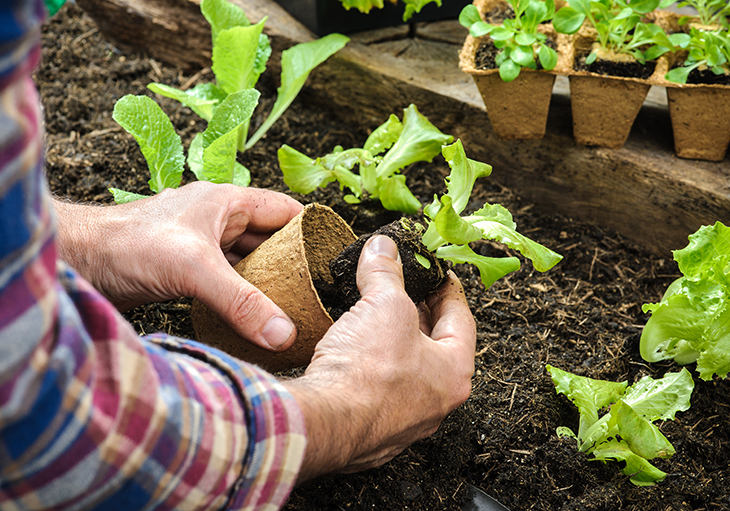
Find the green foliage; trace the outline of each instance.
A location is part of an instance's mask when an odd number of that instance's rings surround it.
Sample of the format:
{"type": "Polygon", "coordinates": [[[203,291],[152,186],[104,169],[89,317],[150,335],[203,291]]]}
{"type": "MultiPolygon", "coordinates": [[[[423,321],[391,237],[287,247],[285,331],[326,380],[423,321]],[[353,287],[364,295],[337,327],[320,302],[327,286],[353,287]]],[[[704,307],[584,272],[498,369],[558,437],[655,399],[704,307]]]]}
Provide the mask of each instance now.
{"type": "Polygon", "coordinates": [[[355,204],[365,199],[379,200],[384,208],[414,214],[420,209],[421,204],[408,188],[401,171],[410,164],[421,161],[429,162],[440,153],[442,145],[452,142],[454,137],[444,134],[419,112],[413,104],[405,109],[402,123],[395,114],[373,131],[366,141],[364,147],[345,150],[338,146],[333,153],[313,159],[287,145],[282,146],[278,152],[279,163],[284,175],[284,181],[291,190],[298,193],[307,194],[334,181],[339,183],[341,189],[347,188],[352,193],[345,196],[347,202],[355,204]],[[356,164],[360,170],[357,174],[352,171],[356,164]]]}
{"type": "MultiPolygon", "coordinates": [[[[372,8],[383,8],[384,4],[384,0],[341,0],[342,5],[348,10],[352,8],[356,8],[363,13],[369,13],[372,8]]],[[[430,3],[435,2],[440,8],[442,4],[442,0],[403,0],[405,7],[403,18],[404,22],[408,21],[414,13],[419,13],[424,6],[430,3]]],[[[395,4],[397,0],[389,0],[395,4]]]]}
{"type": "Polygon", "coordinates": [[[598,57],[597,48],[606,54],[626,54],[643,63],[647,60],[653,60],[667,52],[674,51],[678,34],[667,35],[661,27],[652,23],[644,23],[640,20],[647,14],[658,8],[671,4],[672,0],[633,0],[629,4],[628,0],[568,0],[568,5],[559,9],[552,22],[557,32],[568,34],[576,33],[586,20],[596,31],[597,37],[596,41],[597,45],[585,60],[589,65],[598,57]]]}
{"type": "MultiPolygon", "coordinates": [[[[206,130],[195,136],[188,150],[187,164],[198,179],[219,183],[232,183],[247,187],[250,181],[249,171],[236,161],[237,154],[253,146],[283,113],[297,96],[312,70],[345,45],[349,39],[339,34],[332,34],[314,41],[297,45],[282,52],[281,65],[281,85],[277,91],[277,98],[270,113],[254,135],[248,138],[250,119],[258,104],[259,92],[254,89],[272,52],[268,38],[263,32],[265,18],[256,24],[251,24],[243,11],[237,6],[225,0],[202,0],[201,10],[211,26],[211,35],[213,40],[212,69],[217,82],[199,84],[185,92],[165,84],[152,83],[147,87],[154,92],[176,100],[187,106],[208,123],[206,130]]],[[[158,193],[165,188],[179,186],[183,169],[184,158],[182,145],[170,122],[156,103],[149,98],[126,96],[115,105],[114,117],[124,128],[135,136],[148,163],[152,177],[150,185],[153,192],[158,193]],[[174,153],[175,158],[165,163],[166,153],[174,153]]],[[[112,189],[116,201],[129,202],[142,196],[112,189]]]]}
{"type": "Polygon", "coordinates": [[[688,55],[683,64],[669,71],[665,76],[667,80],[676,83],[686,83],[689,75],[696,68],[707,68],[717,75],[730,74],[730,36],[727,31],[717,31],[709,32],[692,27],[689,34],[677,34],[677,47],[688,51],[688,55]]]}
{"type": "Polygon", "coordinates": [[[517,78],[523,68],[536,70],[538,59],[543,69],[552,70],[557,63],[558,57],[556,51],[546,44],[547,36],[537,30],[540,24],[551,20],[555,12],[554,0],[507,0],[514,10],[516,16],[512,19],[505,19],[502,25],[492,25],[482,20],[475,5],[466,5],[459,16],[460,23],[469,30],[473,37],[489,35],[495,46],[500,50],[496,58],[496,63],[499,68],[499,74],[503,81],[510,82],[517,78]]]}
{"type": "Polygon", "coordinates": [[[688,246],[673,253],[683,275],[670,285],[659,303],[644,304],[642,311],[653,312],[642,332],[640,343],[640,352],[643,358],[649,362],[671,359],[682,365],[697,362],[696,368],[702,380],[709,380],[716,374],[724,378],[730,370],[730,229],[719,221],[712,226],[704,226],[690,236],[688,246]]]}
{"type": "MultiPolygon", "coordinates": [[[[730,15],[730,3],[726,0],[683,0],[678,3],[678,7],[683,7],[688,6],[696,9],[701,24],[707,26],[718,25],[728,29],[728,18],[730,15]]],[[[691,18],[687,17],[680,18],[680,24],[686,23],[691,18]]]]}
{"type": "Polygon", "coordinates": [[[424,208],[424,213],[427,218],[427,227],[422,238],[424,245],[438,257],[458,264],[467,263],[474,264],[479,270],[482,283],[488,288],[499,279],[511,272],[520,268],[520,260],[515,257],[496,258],[479,255],[470,248],[469,243],[482,239],[500,242],[531,260],[537,271],[545,272],[562,260],[562,256],[518,233],[511,215],[507,209],[498,204],[486,204],[479,210],[469,215],[460,216],[468,204],[476,179],[491,175],[491,166],[467,158],[461,141],[457,140],[454,144],[442,147],[442,155],[451,167],[451,174],[446,178],[447,192],[439,198],[435,195],[433,202],[424,208]]]}
{"type": "Polygon", "coordinates": [[[610,460],[626,462],[622,472],[629,477],[632,483],[639,486],[648,486],[664,479],[666,474],[649,463],[654,458],[670,458],[676,450],[653,422],[659,421],[674,420],[676,412],[688,410],[694,383],[690,374],[685,368],[677,373],[669,373],[657,380],[647,376],[628,388],[626,381],[618,383],[592,379],[572,374],[551,366],[546,365],[559,394],[563,394],[576,405],[580,413],[578,435],[565,426],[557,428],[558,436],[576,439],[579,452],[593,455],[592,459],[605,462],[610,460]]]}

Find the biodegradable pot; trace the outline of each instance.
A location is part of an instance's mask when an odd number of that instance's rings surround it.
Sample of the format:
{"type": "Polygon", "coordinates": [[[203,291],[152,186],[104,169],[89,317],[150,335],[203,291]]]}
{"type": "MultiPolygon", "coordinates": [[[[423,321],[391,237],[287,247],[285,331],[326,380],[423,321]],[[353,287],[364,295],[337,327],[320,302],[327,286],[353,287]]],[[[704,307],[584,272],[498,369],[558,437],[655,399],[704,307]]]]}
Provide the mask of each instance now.
{"type": "MultiPolygon", "coordinates": [[[[374,8],[366,14],[355,8],[345,9],[340,0],[275,0],[295,18],[316,34],[322,36],[333,32],[346,33],[375,29],[404,24],[403,17],[406,5],[400,0],[396,4],[386,0],[382,9],[374,8]]],[[[422,8],[420,12],[413,15],[408,23],[431,21],[445,19],[456,19],[464,6],[470,4],[472,0],[444,0],[440,8],[434,3],[430,3],[422,8]]]]}
{"type": "Polygon", "coordinates": [[[632,126],[651,86],[649,83],[626,78],[602,76],[578,75],[569,75],[571,104],[573,123],[573,131],[576,142],[583,145],[598,146],[615,149],[622,147],[629,135],[632,126]]]}
{"type": "Polygon", "coordinates": [[[279,371],[309,364],[316,344],[334,322],[323,306],[313,282],[319,279],[326,283],[333,283],[328,264],[344,249],[358,239],[348,225],[332,210],[326,206],[310,204],[288,224],[261,245],[235,266],[237,272],[275,302],[292,319],[298,330],[298,336],[293,346],[284,352],[271,352],[255,346],[239,336],[216,314],[198,301],[194,300],[191,313],[196,336],[199,341],[223,350],[236,357],[257,364],[269,371],[279,371]]]}
{"type": "Polygon", "coordinates": [[[495,133],[500,139],[539,139],[544,136],[553,88],[556,76],[550,72],[522,69],[518,77],[510,82],[503,82],[497,69],[480,70],[475,67],[476,53],[479,47],[489,37],[475,38],[468,36],[460,54],[460,68],[472,76],[482,97],[491,123],[495,133]]]}
{"type": "Polygon", "coordinates": [[[730,144],[730,87],[714,86],[701,86],[679,87],[666,87],[674,138],[675,150],[678,157],[692,159],[698,159],[712,161],[722,161],[730,144]]]}

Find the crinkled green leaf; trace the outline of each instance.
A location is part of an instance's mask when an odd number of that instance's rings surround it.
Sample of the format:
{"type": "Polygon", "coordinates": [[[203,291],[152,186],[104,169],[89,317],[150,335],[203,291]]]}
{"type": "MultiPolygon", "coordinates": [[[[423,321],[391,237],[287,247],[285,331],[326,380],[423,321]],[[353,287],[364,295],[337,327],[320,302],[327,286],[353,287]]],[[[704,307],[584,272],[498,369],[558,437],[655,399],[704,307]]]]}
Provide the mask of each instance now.
{"type": "Polygon", "coordinates": [[[331,34],[310,42],[298,44],[282,52],[281,61],[281,84],[277,91],[277,98],[271,111],[264,122],[246,144],[245,149],[250,148],[262,137],[293,101],[303,86],[312,70],[346,45],[349,40],[346,36],[339,34],[331,34]]]}
{"type": "Polygon", "coordinates": [[[123,204],[135,201],[141,199],[150,197],[148,196],[125,191],[115,188],[109,188],[110,193],[112,193],[114,200],[116,204],[123,204]]]}
{"type": "Polygon", "coordinates": [[[393,211],[400,211],[409,214],[416,214],[421,207],[421,203],[412,193],[408,188],[406,184],[406,177],[403,175],[394,175],[383,178],[380,184],[378,198],[385,209],[393,211]]]}
{"type": "Polygon", "coordinates": [[[630,386],[621,400],[631,407],[635,412],[652,421],[659,420],[674,420],[676,412],[688,410],[690,406],[690,399],[694,384],[691,374],[684,368],[680,372],[668,373],[661,379],[654,379],[648,376],[643,377],[640,381],[630,386]]]}
{"type": "Polygon", "coordinates": [[[247,168],[236,161],[234,164],[232,184],[239,186],[245,187],[249,185],[251,180],[250,172],[247,168]]]}
{"type": "Polygon", "coordinates": [[[605,461],[612,460],[626,462],[626,466],[621,470],[625,475],[629,476],[632,483],[638,486],[647,486],[652,485],[663,480],[667,474],[653,466],[644,458],[634,453],[626,443],[618,441],[614,439],[599,446],[592,453],[596,460],[605,461]]]}
{"type": "Polygon", "coordinates": [[[467,245],[448,245],[437,248],[435,252],[436,256],[442,259],[450,261],[456,264],[461,264],[466,263],[475,265],[479,270],[482,283],[487,289],[495,282],[506,275],[519,269],[520,267],[520,261],[515,257],[508,257],[494,258],[478,255],[467,245]]]}
{"type": "Polygon", "coordinates": [[[154,100],[146,96],[127,95],[120,99],[114,106],[113,117],[123,128],[134,136],[147,162],[151,176],[149,186],[153,192],[158,193],[167,188],[176,188],[180,186],[184,165],[184,154],[181,140],[168,117],[154,100]]]}
{"type": "Polygon", "coordinates": [[[384,5],[383,0],[341,0],[342,5],[348,10],[352,8],[356,8],[363,13],[368,13],[372,8],[376,8],[381,9],[384,5]]]}
{"type": "Polygon", "coordinates": [[[616,417],[618,429],[621,439],[625,441],[634,453],[646,459],[652,459],[657,457],[666,458],[670,457],[675,453],[675,449],[669,441],[653,423],[622,400],[612,407],[611,414],[616,417]]]}
{"type": "Polygon", "coordinates": [[[266,17],[256,24],[248,26],[237,26],[223,30],[218,34],[213,44],[212,59],[212,69],[214,73],[219,87],[228,94],[255,87],[262,70],[260,62],[262,57],[259,45],[266,17]]]}
{"type": "Polygon", "coordinates": [[[284,176],[284,181],[291,190],[298,193],[307,194],[312,192],[318,187],[322,187],[333,181],[339,180],[341,187],[346,187],[351,190],[358,200],[362,193],[359,176],[349,171],[356,164],[367,160],[367,153],[361,149],[352,149],[330,154],[323,158],[313,159],[285,144],[278,151],[279,164],[284,176]]]}
{"type": "Polygon", "coordinates": [[[457,245],[464,245],[482,238],[482,231],[461,218],[452,206],[452,200],[450,196],[444,195],[441,199],[441,203],[442,207],[433,219],[439,234],[449,243],[457,245]]]}
{"type": "Polygon", "coordinates": [[[237,130],[233,130],[218,137],[203,149],[203,165],[202,172],[199,178],[202,180],[217,183],[232,183],[236,159],[238,143],[238,135],[237,130]]]}
{"type": "Polygon", "coordinates": [[[251,88],[235,92],[227,96],[225,100],[218,105],[213,112],[213,115],[207,127],[203,133],[203,149],[207,148],[214,141],[220,137],[232,131],[236,130],[236,136],[238,136],[238,130],[244,126],[248,126],[251,117],[258,103],[260,93],[255,89],[251,88]]]}
{"type": "Polygon", "coordinates": [[[452,200],[452,206],[459,215],[466,207],[471,197],[473,187],[477,179],[489,176],[493,170],[490,165],[467,158],[462,143],[460,139],[450,145],[443,145],[441,151],[443,156],[449,165],[451,169],[450,175],[446,178],[447,194],[452,200]]]}
{"type": "Polygon", "coordinates": [[[398,172],[410,164],[421,161],[429,162],[440,152],[443,145],[451,143],[454,138],[450,135],[445,135],[417,110],[416,106],[411,104],[404,111],[403,128],[400,136],[384,157],[376,171],[379,179],[384,179],[398,172]]]}
{"type": "Polygon", "coordinates": [[[381,125],[372,132],[364,144],[363,148],[368,151],[373,155],[378,155],[389,149],[399,138],[403,130],[403,126],[401,122],[395,114],[391,114],[386,122],[381,125]]]}
{"type": "Polygon", "coordinates": [[[402,0],[405,5],[405,9],[402,20],[406,23],[414,14],[419,13],[424,6],[430,3],[435,2],[439,8],[441,5],[441,0],[402,0]]]}

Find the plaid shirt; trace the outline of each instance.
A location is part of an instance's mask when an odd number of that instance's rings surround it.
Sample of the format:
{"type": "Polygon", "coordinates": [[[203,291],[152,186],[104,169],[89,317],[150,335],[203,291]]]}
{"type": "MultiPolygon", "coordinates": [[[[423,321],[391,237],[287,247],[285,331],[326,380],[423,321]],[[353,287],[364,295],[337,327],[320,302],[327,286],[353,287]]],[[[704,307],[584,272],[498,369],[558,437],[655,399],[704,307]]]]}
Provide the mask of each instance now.
{"type": "Polygon", "coordinates": [[[53,213],[42,171],[42,128],[38,96],[30,76],[40,56],[40,26],[44,16],[43,0],[0,0],[0,510],[121,510],[278,509],[283,505],[294,483],[304,453],[305,441],[302,413],[289,393],[268,373],[207,346],[158,334],[141,339],[107,300],[57,258],[53,213]]]}

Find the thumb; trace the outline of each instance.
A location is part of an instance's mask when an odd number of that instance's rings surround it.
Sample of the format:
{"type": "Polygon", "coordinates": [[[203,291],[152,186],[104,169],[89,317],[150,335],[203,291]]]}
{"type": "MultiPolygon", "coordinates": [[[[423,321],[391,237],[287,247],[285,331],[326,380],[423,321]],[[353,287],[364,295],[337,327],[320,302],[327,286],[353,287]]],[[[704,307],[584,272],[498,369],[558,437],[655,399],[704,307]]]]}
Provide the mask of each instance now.
{"type": "Polygon", "coordinates": [[[377,235],[370,238],[365,244],[361,252],[357,272],[357,282],[360,292],[363,297],[382,287],[393,287],[403,290],[404,284],[401,260],[396,243],[391,238],[381,235],[377,235]]]}
{"type": "Polygon", "coordinates": [[[244,279],[225,261],[215,266],[206,277],[205,285],[201,286],[196,297],[208,307],[219,315],[236,333],[255,345],[268,350],[281,351],[290,347],[296,337],[296,328],[286,314],[270,299],[254,286],[244,279]]]}

